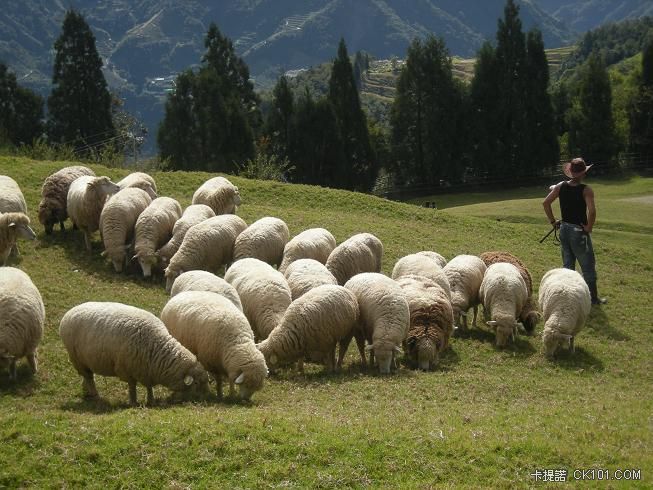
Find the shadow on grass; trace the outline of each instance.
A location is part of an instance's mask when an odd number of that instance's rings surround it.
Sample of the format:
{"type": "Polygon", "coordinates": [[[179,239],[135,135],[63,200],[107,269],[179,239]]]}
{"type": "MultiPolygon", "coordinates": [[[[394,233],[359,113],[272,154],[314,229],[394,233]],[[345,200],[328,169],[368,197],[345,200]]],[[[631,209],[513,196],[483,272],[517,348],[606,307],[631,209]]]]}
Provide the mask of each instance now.
{"type": "Polygon", "coordinates": [[[496,347],[496,337],[494,333],[486,329],[478,327],[468,327],[468,331],[463,331],[457,330],[454,336],[458,339],[470,339],[485,343],[493,344],[494,348],[499,352],[503,352],[510,353],[519,358],[526,358],[530,357],[538,351],[532,344],[529,336],[516,336],[514,342],[510,340],[505,347],[501,348],[496,347]]]}
{"type": "Polygon", "coordinates": [[[586,328],[595,334],[617,341],[626,341],[631,339],[631,337],[612,326],[606,314],[601,306],[592,306],[586,328]]]}
{"type": "Polygon", "coordinates": [[[602,361],[586,350],[582,347],[576,346],[574,353],[567,349],[558,349],[552,361],[562,368],[576,371],[580,369],[589,370],[600,372],[604,371],[604,365],[602,361]]]}
{"type": "Polygon", "coordinates": [[[42,386],[37,374],[35,377],[27,364],[22,364],[19,362],[17,366],[17,380],[10,380],[6,370],[0,368],[0,395],[4,395],[20,397],[29,397],[42,386]]]}

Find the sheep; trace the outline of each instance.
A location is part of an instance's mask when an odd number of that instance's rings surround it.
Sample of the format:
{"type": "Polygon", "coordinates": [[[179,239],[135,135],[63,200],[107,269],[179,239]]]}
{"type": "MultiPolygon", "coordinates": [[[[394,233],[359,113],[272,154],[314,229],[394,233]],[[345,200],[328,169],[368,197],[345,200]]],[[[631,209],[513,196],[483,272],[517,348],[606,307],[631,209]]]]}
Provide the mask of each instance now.
{"type": "Polygon", "coordinates": [[[161,312],[161,318],[171,335],[197,356],[198,360],[216,380],[218,397],[222,399],[222,377],[224,376],[230,381],[230,396],[234,395],[234,384],[239,386],[239,394],[242,399],[249,400],[254,392],[262,388],[268,372],[264,357],[256,347],[252,330],[243,313],[226,298],[212,292],[196,291],[184,291],[169,300],[161,312]]]}
{"type": "Polygon", "coordinates": [[[283,256],[284,248],[289,238],[289,231],[285,222],[279,218],[271,217],[264,217],[253,223],[237,237],[234,247],[234,261],[245,258],[256,258],[265,262],[271,265],[277,265],[281,264],[283,256]]]}
{"type": "Polygon", "coordinates": [[[404,347],[408,359],[421,370],[427,371],[438,365],[440,355],[448,346],[453,329],[454,319],[452,306],[449,297],[444,289],[437,283],[427,277],[415,275],[406,275],[397,280],[398,285],[402,288],[409,305],[410,315],[410,326],[404,343],[404,347]]]}
{"type": "Polygon", "coordinates": [[[147,208],[139,215],[134,228],[135,242],[135,255],[133,259],[137,259],[141,267],[144,277],[150,277],[152,273],[152,267],[158,265],[158,258],[156,251],[171,238],[175,224],[180,218],[182,214],[181,205],[174,199],[167,197],[160,197],[153,200],[147,208]]]}
{"type": "Polygon", "coordinates": [[[185,272],[175,279],[171,289],[170,296],[173,297],[182,292],[187,291],[209,291],[221,295],[229,300],[241,311],[243,311],[243,307],[237,291],[233,286],[223,279],[209,272],[200,270],[194,270],[185,272]]]}
{"type": "Polygon", "coordinates": [[[137,405],[136,386],[139,382],[147,388],[147,405],[154,404],[153,386],[161,384],[176,393],[195,391],[208,392],[208,375],[195,356],[172,337],[161,320],[149,312],[132,306],[109,302],[87,302],[74,307],[64,314],[59,327],[59,333],[73,366],[83,378],[84,397],[94,398],[98,396],[93,374],[116,377],[128,383],[130,405],[137,405]]]}
{"type": "Polygon", "coordinates": [[[105,176],[98,177],[90,176],[81,176],[73,181],[68,190],[66,209],[73,223],[81,230],[84,235],[85,246],[88,251],[92,250],[91,238],[93,233],[99,229],[99,224],[101,212],[107,197],[118,192],[121,188],[105,176]]]}
{"type": "Polygon", "coordinates": [[[526,301],[519,315],[520,321],[528,335],[532,334],[540,318],[538,310],[532,295],[533,291],[532,284],[532,278],[528,269],[525,265],[519,258],[508,252],[500,251],[483,252],[480,256],[481,260],[489,267],[492,263],[502,262],[509,263],[515,266],[519,271],[526,284],[528,296],[526,301]]]}
{"type": "Polygon", "coordinates": [[[581,274],[573,270],[559,268],[548,271],[542,278],[539,289],[539,303],[543,314],[544,324],[542,338],[545,355],[549,358],[553,357],[558,347],[566,343],[571,351],[574,352],[574,338],[585,325],[591,310],[591,298],[589,289],[581,274]]]}
{"type": "Polygon", "coordinates": [[[234,262],[225,274],[225,280],[233,286],[237,291],[243,306],[243,311],[251,326],[258,341],[266,339],[274,328],[279,325],[283,316],[292,300],[291,291],[284,276],[267,263],[254,258],[246,258],[234,262]]]}
{"type": "Polygon", "coordinates": [[[326,268],[323,264],[313,259],[300,259],[291,263],[285,270],[284,275],[290,288],[293,302],[310,290],[325,284],[337,284],[337,280],[326,268]]]}
{"type": "Polygon", "coordinates": [[[215,214],[211,208],[203,204],[188,206],[184,211],[181,217],[174,225],[172,232],[172,237],[164,246],[159,249],[156,253],[164,266],[168,265],[171,258],[178,250],[188,230],[192,226],[215,216],[215,214]]]}
{"type": "Polygon", "coordinates": [[[108,257],[112,262],[116,272],[122,272],[123,266],[127,264],[129,256],[127,252],[132,246],[134,235],[134,228],[139,215],[151,204],[151,199],[147,192],[139,188],[128,187],[119,191],[108,199],[101,212],[100,221],[100,228],[105,250],[102,254],[103,257],[108,257]]]}
{"type": "Polygon", "coordinates": [[[237,237],[247,226],[246,222],[236,215],[219,215],[203,221],[191,227],[186,234],[179,249],[171,259],[169,264],[165,270],[166,284],[166,292],[170,292],[172,284],[181,273],[191,270],[206,270],[210,272],[216,272],[219,267],[232,261],[234,244],[237,237]]]}
{"type": "Polygon", "coordinates": [[[314,228],[303,231],[297,235],[284,246],[283,259],[281,265],[277,268],[280,272],[284,273],[288,266],[293,262],[300,259],[313,259],[323,264],[325,264],[330,254],[336,246],[336,241],[332,234],[327,230],[323,228],[314,228]]]}
{"type": "Polygon", "coordinates": [[[490,265],[485,272],[479,291],[480,300],[483,305],[486,324],[492,327],[496,333],[496,343],[497,347],[505,346],[509,338],[513,338],[518,326],[517,318],[527,299],[528,293],[526,284],[518,268],[508,263],[499,262],[490,265]]]}
{"type": "Polygon", "coordinates": [[[359,318],[359,307],[355,296],[346,288],[336,285],[323,285],[311,290],[290,305],[283,318],[280,325],[271,332],[268,338],[256,345],[264,355],[267,365],[272,369],[281,364],[302,361],[305,357],[312,361],[326,364],[328,370],[340,369],[348,346],[353,336],[353,330],[359,318]],[[335,358],[336,344],[340,344],[337,364],[335,358]]]}
{"type": "Polygon", "coordinates": [[[350,290],[355,296],[358,302],[360,313],[359,324],[355,335],[362,361],[366,366],[365,350],[370,351],[370,368],[376,359],[381,374],[389,374],[396,353],[402,353],[400,347],[407,334],[410,320],[409,306],[401,287],[393,280],[382,274],[376,273],[362,273],[356,275],[347,282],[344,287],[350,290]],[[368,345],[364,348],[365,340],[368,345]]]}
{"type": "MultiPolygon", "coordinates": [[[[0,214],[5,213],[20,213],[27,214],[27,207],[26,202],[18,184],[11,177],[0,175],[0,214]]],[[[18,256],[20,255],[18,247],[15,242],[10,249],[13,255],[18,256]]]]}
{"type": "Polygon", "coordinates": [[[157,187],[154,179],[148,174],[141,172],[133,172],[121,180],[117,184],[121,190],[128,188],[138,188],[145,191],[150,197],[153,200],[157,198],[157,187]]]}
{"type": "Polygon", "coordinates": [[[416,253],[418,254],[416,255],[423,255],[431,258],[432,259],[442,268],[446,265],[447,261],[442,255],[436,252],[432,251],[421,251],[416,253]]]}
{"type": "MultiPolygon", "coordinates": [[[[441,266],[442,262],[436,257],[440,255],[433,252],[420,252],[405,256],[399,259],[394,266],[391,277],[396,280],[409,275],[418,275],[429,278],[441,286],[445,291],[448,297],[451,298],[451,290],[448,279],[441,266]]],[[[443,264],[446,265],[446,260],[443,264]]]]}
{"type": "Polygon", "coordinates": [[[44,182],[41,192],[42,198],[39,204],[38,214],[39,222],[43,225],[46,234],[51,234],[56,223],[59,223],[61,231],[65,230],[64,222],[68,219],[67,206],[67,197],[70,185],[77,178],[83,176],[95,176],[94,171],[84,166],[70,166],[62,169],[47,177],[44,182]]]}
{"type": "Polygon", "coordinates": [[[18,238],[22,238],[30,240],[34,240],[36,236],[35,232],[29,227],[30,221],[28,216],[20,212],[10,212],[8,213],[0,214],[0,266],[5,265],[12,250],[17,250],[16,243],[18,238]]]}
{"type": "Polygon", "coordinates": [[[11,267],[0,267],[0,367],[9,366],[9,378],[14,381],[17,377],[16,368],[16,360],[25,356],[33,374],[37,372],[38,367],[37,356],[37,347],[43,335],[44,330],[45,310],[41,295],[29,276],[21,270],[11,267]]]}
{"type": "Polygon", "coordinates": [[[451,292],[451,300],[455,323],[460,326],[464,332],[467,328],[467,311],[472,307],[474,311],[473,326],[476,326],[477,312],[477,307],[480,302],[479,291],[486,267],[482,260],[476,256],[470,255],[458,255],[445,265],[443,269],[449,281],[451,292]]]}
{"type": "Polygon", "coordinates": [[[380,272],[383,252],[383,246],[380,240],[370,233],[360,233],[351,237],[339,245],[332,251],[327,260],[326,265],[327,269],[337,278],[338,284],[342,285],[355,275],[364,272],[380,272]]]}
{"type": "Polygon", "coordinates": [[[203,183],[195,192],[192,199],[192,204],[205,204],[212,208],[216,215],[229,214],[235,214],[239,205],[241,204],[241,199],[238,187],[234,186],[229,180],[223,177],[214,177],[203,183]]]}

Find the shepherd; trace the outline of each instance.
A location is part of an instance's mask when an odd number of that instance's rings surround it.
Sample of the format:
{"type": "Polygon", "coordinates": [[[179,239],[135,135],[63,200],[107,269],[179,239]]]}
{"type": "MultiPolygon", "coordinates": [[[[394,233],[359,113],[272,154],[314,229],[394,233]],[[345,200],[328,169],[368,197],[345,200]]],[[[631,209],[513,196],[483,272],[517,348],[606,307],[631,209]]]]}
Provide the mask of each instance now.
{"type": "Polygon", "coordinates": [[[587,165],[582,158],[575,158],[563,165],[563,173],[571,180],[563,181],[550,187],[550,191],[543,202],[544,211],[551,224],[559,229],[559,236],[563,266],[568,269],[575,270],[576,260],[580,265],[583,276],[590,290],[592,304],[598,305],[605,304],[607,300],[598,296],[595,257],[592,244],[591,235],[596,218],[596,210],[593,191],[590,186],[582,183],[588,171],[593,165],[587,165]],[[559,197],[561,220],[555,220],[551,204],[559,197]]]}

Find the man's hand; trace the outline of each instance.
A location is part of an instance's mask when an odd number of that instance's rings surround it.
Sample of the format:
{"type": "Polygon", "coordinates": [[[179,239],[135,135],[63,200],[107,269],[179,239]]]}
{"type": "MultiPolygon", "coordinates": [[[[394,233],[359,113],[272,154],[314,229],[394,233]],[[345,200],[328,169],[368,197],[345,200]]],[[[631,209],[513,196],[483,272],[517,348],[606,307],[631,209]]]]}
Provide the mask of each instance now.
{"type": "Polygon", "coordinates": [[[592,233],[592,226],[588,225],[582,225],[583,229],[585,233],[590,234],[592,233]]]}

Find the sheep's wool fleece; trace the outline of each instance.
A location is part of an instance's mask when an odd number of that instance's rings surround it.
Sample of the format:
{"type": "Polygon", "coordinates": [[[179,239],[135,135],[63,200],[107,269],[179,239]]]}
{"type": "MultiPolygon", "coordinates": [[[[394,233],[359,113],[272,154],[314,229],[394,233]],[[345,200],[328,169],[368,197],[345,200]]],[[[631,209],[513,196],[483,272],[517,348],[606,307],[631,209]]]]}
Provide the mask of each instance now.
{"type": "Polygon", "coordinates": [[[289,231],[285,222],[279,218],[271,217],[264,217],[253,223],[238,236],[235,242],[234,249],[234,260],[251,257],[256,258],[270,264],[280,264],[283,256],[284,248],[289,238],[289,231]]]}
{"type": "Polygon", "coordinates": [[[449,281],[453,306],[460,308],[461,311],[466,311],[473,306],[479,304],[480,300],[479,295],[479,291],[482,280],[486,270],[486,266],[479,257],[471,255],[459,255],[450,260],[443,269],[449,281]]]}
{"type": "Polygon", "coordinates": [[[21,212],[27,214],[27,209],[26,202],[17,182],[8,176],[0,175],[0,213],[17,212],[21,212]]]}
{"type": "Polygon", "coordinates": [[[448,297],[451,298],[451,291],[448,278],[440,265],[440,261],[432,256],[431,253],[435,254],[435,252],[421,252],[414,254],[410,254],[399,259],[394,266],[391,277],[396,280],[409,275],[419,275],[430,279],[440,285],[446,292],[448,297]]]}
{"type": "Polygon", "coordinates": [[[328,270],[323,264],[313,259],[300,259],[291,263],[285,270],[284,275],[291,290],[293,301],[297,299],[312,289],[327,284],[337,285],[337,280],[328,270]]]}
{"type": "Polygon", "coordinates": [[[171,292],[171,298],[182,292],[189,291],[206,291],[216,293],[231,301],[241,312],[243,309],[240,298],[235,288],[225,280],[207,271],[199,270],[185,272],[175,279],[171,292]]]}
{"type": "Polygon", "coordinates": [[[290,264],[295,261],[301,259],[313,259],[323,264],[325,264],[330,254],[336,246],[336,241],[332,234],[327,230],[323,228],[313,228],[303,231],[297,235],[287,243],[284,249],[283,260],[278,270],[283,273],[290,264]]]}
{"type": "Polygon", "coordinates": [[[590,313],[591,307],[591,299],[589,289],[583,278],[578,272],[562,268],[549,270],[543,277],[539,289],[539,302],[543,313],[544,323],[544,331],[553,330],[559,333],[575,336],[583,327],[590,313]]]}

